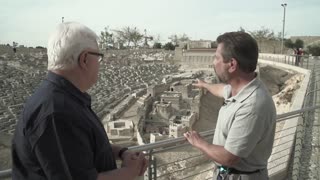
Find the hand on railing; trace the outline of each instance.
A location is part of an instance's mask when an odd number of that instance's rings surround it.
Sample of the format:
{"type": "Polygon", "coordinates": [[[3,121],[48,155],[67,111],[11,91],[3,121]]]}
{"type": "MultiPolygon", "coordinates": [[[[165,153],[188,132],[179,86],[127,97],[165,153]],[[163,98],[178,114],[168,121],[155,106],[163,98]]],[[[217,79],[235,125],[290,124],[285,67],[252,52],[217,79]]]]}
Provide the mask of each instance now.
{"type": "Polygon", "coordinates": [[[184,136],[192,146],[199,148],[203,146],[205,144],[207,144],[207,142],[202,138],[198,132],[194,131],[191,131],[184,133],[184,136]]]}
{"type": "Polygon", "coordinates": [[[127,151],[123,156],[122,165],[120,166],[125,167],[126,167],[132,171],[136,176],[142,176],[146,170],[148,166],[148,162],[146,158],[145,157],[144,153],[140,152],[135,152],[127,151]]]}

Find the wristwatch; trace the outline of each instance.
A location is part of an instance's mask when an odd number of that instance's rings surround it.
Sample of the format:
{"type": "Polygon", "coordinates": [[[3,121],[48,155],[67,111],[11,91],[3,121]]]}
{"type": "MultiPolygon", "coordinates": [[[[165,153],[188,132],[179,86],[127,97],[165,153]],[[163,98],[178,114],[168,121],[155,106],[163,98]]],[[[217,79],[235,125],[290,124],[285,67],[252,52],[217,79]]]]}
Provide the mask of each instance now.
{"type": "Polygon", "coordinates": [[[128,148],[126,147],[122,148],[121,148],[118,154],[118,156],[121,160],[122,158],[122,156],[124,152],[128,150],[128,148]]]}

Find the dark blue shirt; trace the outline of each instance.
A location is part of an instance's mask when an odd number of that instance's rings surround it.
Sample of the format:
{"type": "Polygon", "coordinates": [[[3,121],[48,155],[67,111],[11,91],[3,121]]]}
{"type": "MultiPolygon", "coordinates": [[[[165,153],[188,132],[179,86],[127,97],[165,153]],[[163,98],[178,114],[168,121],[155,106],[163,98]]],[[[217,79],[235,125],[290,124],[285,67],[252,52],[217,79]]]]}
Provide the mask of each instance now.
{"type": "Polygon", "coordinates": [[[46,179],[59,180],[67,180],[71,179],[78,180],[93,180],[97,179],[97,173],[116,169],[116,165],[111,146],[103,126],[96,115],[91,108],[91,99],[89,95],[82,92],[66,79],[54,73],[49,72],[47,77],[36,91],[30,98],[25,105],[21,118],[18,122],[12,144],[12,152],[13,168],[12,175],[13,179],[38,180],[46,179]]]}

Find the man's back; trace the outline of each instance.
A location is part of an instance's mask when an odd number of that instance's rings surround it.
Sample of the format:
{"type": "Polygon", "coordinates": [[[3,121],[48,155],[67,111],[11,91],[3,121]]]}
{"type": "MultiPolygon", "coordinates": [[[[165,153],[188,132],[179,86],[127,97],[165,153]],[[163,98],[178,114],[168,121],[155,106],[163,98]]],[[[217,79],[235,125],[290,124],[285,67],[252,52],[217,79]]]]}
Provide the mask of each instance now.
{"type": "Polygon", "coordinates": [[[20,120],[18,122],[12,145],[13,167],[13,179],[82,179],[89,179],[96,178],[98,172],[116,168],[114,160],[106,134],[100,122],[90,107],[91,102],[90,97],[86,94],[81,92],[65,79],[53,73],[49,72],[48,78],[42,82],[40,86],[26,104],[20,120]]]}

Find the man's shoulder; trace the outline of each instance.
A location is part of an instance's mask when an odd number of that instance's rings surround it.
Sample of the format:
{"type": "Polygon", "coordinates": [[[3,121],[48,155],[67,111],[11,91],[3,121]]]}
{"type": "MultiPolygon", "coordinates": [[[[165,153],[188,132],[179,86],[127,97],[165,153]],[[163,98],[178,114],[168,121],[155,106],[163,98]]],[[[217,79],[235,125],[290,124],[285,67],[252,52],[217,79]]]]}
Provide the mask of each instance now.
{"type": "Polygon", "coordinates": [[[273,101],[272,97],[270,93],[264,84],[259,80],[260,81],[256,87],[256,88],[248,98],[242,103],[242,107],[247,107],[247,108],[251,107],[251,110],[249,111],[261,112],[259,111],[271,110],[275,109],[275,105],[273,101]]]}
{"type": "Polygon", "coordinates": [[[31,111],[36,108],[39,107],[40,107],[46,110],[47,111],[53,111],[55,106],[58,107],[63,107],[64,103],[64,100],[69,97],[68,96],[66,93],[59,89],[49,85],[41,85],[28,100],[25,105],[25,108],[31,111]]]}
{"type": "Polygon", "coordinates": [[[60,113],[58,114],[69,112],[71,113],[72,109],[73,109],[71,104],[70,101],[73,101],[72,97],[66,92],[49,84],[42,84],[34,93],[28,100],[25,105],[24,108],[22,115],[22,119],[23,119],[25,125],[29,125],[28,124],[33,126],[41,122],[41,121],[45,121],[48,117],[55,113],[60,113]]]}

